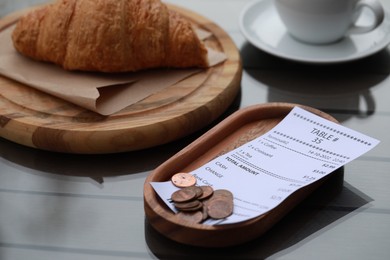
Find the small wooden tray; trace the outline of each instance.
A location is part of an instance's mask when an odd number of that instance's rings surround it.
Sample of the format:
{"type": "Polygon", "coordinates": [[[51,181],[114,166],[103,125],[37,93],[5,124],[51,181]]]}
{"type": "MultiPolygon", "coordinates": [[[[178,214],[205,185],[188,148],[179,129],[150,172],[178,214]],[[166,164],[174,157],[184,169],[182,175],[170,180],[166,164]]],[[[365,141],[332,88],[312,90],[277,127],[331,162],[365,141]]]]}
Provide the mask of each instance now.
{"type": "MultiPolygon", "coordinates": [[[[295,192],[277,207],[269,212],[256,218],[240,223],[216,226],[189,223],[177,218],[173,212],[168,208],[151,187],[150,182],[161,182],[169,180],[174,173],[181,172],[190,172],[218,156],[223,154],[267,132],[280,122],[292,109],[296,105],[284,103],[270,103],[250,107],[237,111],[157,168],[147,177],[144,186],[144,206],[146,215],[151,225],[163,235],[178,242],[190,245],[206,247],[225,247],[240,244],[251,240],[263,234],[326,180],[330,175],[318,181],[295,192]]],[[[309,111],[333,122],[338,122],[332,116],[320,111],[309,107],[299,106],[309,111]]]]}
{"type": "MultiPolygon", "coordinates": [[[[227,33],[213,22],[191,11],[172,5],[167,5],[171,9],[176,10],[198,27],[212,33],[211,37],[205,42],[208,46],[223,52],[227,55],[227,60],[223,63],[214,67],[207,69],[141,101],[111,116],[105,117],[39,91],[4,77],[0,75],[0,136],[20,144],[45,150],[60,152],[90,154],[109,153],[138,150],[163,144],[185,136],[198,130],[212,122],[226,110],[239,92],[242,72],[242,67],[239,51],[227,33]]],[[[0,31],[17,22],[20,16],[32,9],[20,11],[0,19],[0,31]]]]}

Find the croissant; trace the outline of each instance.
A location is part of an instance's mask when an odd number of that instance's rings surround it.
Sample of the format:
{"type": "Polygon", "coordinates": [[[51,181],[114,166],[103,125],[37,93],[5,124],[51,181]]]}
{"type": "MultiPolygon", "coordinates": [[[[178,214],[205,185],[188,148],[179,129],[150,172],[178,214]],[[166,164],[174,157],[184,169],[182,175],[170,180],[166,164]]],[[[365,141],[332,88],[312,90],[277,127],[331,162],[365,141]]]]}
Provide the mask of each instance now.
{"type": "Polygon", "coordinates": [[[136,71],[146,69],[166,67],[178,68],[191,67],[208,67],[207,50],[202,41],[197,36],[190,22],[176,12],[171,10],[159,0],[57,0],[56,2],[31,12],[19,20],[12,34],[12,39],[15,49],[22,54],[36,60],[51,62],[61,66],[67,70],[114,72],[136,71]]]}

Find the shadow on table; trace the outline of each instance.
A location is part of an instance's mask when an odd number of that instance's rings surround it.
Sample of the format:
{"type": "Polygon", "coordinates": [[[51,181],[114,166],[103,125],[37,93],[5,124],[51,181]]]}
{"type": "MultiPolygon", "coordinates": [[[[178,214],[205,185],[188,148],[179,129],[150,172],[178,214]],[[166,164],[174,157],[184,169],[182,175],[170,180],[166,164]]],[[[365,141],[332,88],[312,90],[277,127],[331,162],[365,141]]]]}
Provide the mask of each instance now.
{"type": "Polygon", "coordinates": [[[241,50],[244,69],[252,78],[268,86],[267,102],[285,102],[296,103],[310,106],[322,110],[335,116],[341,122],[355,116],[360,117],[367,117],[375,113],[376,103],[371,91],[371,89],[387,78],[390,73],[390,54],[388,50],[384,50],[372,56],[356,61],[330,65],[317,65],[300,63],[281,59],[268,54],[246,43],[241,50]]]}
{"type": "MultiPolygon", "coordinates": [[[[355,210],[372,201],[372,199],[361,193],[343,181],[344,172],[344,168],[340,168],[317,190],[261,237],[250,242],[238,246],[223,248],[204,248],[185,245],[180,244],[165,237],[159,233],[145,220],[145,236],[146,242],[153,255],[160,259],[214,259],[220,257],[227,259],[263,259],[273,255],[297,246],[305,240],[318,236],[322,231],[327,229],[333,223],[346,216],[355,210]]],[[[245,234],[231,234],[239,236],[245,236],[245,234]]]]}
{"type": "Polygon", "coordinates": [[[161,164],[189,144],[211,128],[231,114],[239,109],[241,98],[241,93],[239,93],[233,102],[224,113],[208,126],[188,136],[164,145],[138,151],[110,154],[88,155],[60,153],[45,151],[23,146],[0,138],[0,156],[9,161],[22,166],[36,170],[59,175],[83,177],[90,177],[99,182],[103,181],[102,177],[128,175],[152,170],[161,164]]]}

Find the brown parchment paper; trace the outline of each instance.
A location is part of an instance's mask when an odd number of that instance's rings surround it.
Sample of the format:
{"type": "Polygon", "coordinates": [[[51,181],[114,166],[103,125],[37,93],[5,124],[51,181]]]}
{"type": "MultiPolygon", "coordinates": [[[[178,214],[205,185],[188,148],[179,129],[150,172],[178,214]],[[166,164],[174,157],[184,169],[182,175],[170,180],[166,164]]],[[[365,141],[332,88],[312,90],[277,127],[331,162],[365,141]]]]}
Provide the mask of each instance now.
{"type": "MultiPolygon", "coordinates": [[[[20,54],[14,49],[11,37],[14,26],[11,26],[0,32],[0,73],[4,76],[39,90],[103,115],[111,115],[145,98],[154,93],[161,91],[165,88],[169,87],[186,78],[199,72],[201,69],[185,69],[181,70],[169,69],[161,69],[149,70],[133,73],[105,73],[73,72],[67,71],[58,66],[49,63],[39,62],[27,58],[20,54]]],[[[209,49],[209,60],[210,66],[214,66],[224,61],[226,58],[225,54],[209,49]]],[[[200,37],[204,38],[209,36],[208,32],[199,31],[200,37]]]]}

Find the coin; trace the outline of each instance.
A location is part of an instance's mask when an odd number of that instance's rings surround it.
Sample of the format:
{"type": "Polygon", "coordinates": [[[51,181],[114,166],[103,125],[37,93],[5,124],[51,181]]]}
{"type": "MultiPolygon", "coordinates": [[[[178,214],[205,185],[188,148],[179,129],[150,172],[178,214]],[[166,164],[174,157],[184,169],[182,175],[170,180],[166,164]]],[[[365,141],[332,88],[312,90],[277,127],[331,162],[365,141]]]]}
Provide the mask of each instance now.
{"type": "Polygon", "coordinates": [[[226,197],[233,200],[233,195],[229,190],[223,189],[217,189],[219,190],[215,190],[213,194],[214,197],[218,197],[221,196],[226,197]]]}
{"type": "Polygon", "coordinates": [[[189,186],[191,187],[187,187],[183,189],[189,189],[193,190],[196,194],[196,198],[198,198],[202,196],[203,194],[203,189],[201,187],[197,186],[189,186]]]}
{"type": "Polygon", "coordinates": [[[209,203],[211,201],[215,199],[221,198],[225,198],[229,200],[233,200],[233,195],[230,191],[223,189],[220,189],[213,191],[213,194],[202,202],[207,206],[209,203]]]}
{"type": "Polygon", "coordinates": [[[196,198],[196,193],[194,190],[186,189],[181,189],[176,191],[171,195],[171,197],[172,201],[177,202],[184,202],[192,200],[196,198]]]}
{"type": "Polygon", "coordinates": [[[200,223],[208,218],[217,219],[222,219],[230,216],[233,212],[234,203],[233,202],[233,194],[228,190],[223,189],[215,190],[215,192],[211,186],[188,186],[176,191],[171,196],[174,205],[178,211],[177,216],[183,220],[196,223],[200,223]]]}
{"type": "Polygon", "coordinates": [[[176,173],[178,174],[174,174],[171,178],[172,183],[176,186],[180,188],[183,188],[193,186],[196,184],[196,178],[192,175],[188,173],[176,173]]]}
{"type": "Polygon", "coordinates": [[[202,191],[202,196],[198,197],[199,200],[202,200],[208,198],[212,195],[214,191],[212,187],[210,186],[198,186],[202,189],[203,193],[202,191]]]}
{"type": "Polygon", "coordinates": [[[233,213],[233,202],[230,200],[226,198],[218,198],[210,201],[209,202],[207,206],[207,213],[210,218],[217,219],[221,219],[225,218],[229,216],[233,213]]]}
{"type": "Polygon", "coordinates": [[[176,216],[185,221],[187,221],[193,223],[200,223],[202,220],[203,215],[201,211],[188,212],[184,212],[180,211],[176,216]]]}
{"type": "Polygon", "coordinates": [[[196,206],[189,208],[183,208],[179,210],[185,212],[190,212],[200,210],[203,208],[203,204],[201,203],[196,206]]]}
{"type": "Polygon", "coordinates": [[[175,202],[174,205],[177,209],[182,210],[194,208],[200,206],[198,205],[202,206],[202,203],[198,200],[191,200],[193,201],[183,202],[175,202]]]}
{"type": "Polygon", "coordinates": [[[208,215],[206,206],[203,206],[202,211],[203,216],[202,217],[202,221],[206,220],[209,216],[208,215]]]}

